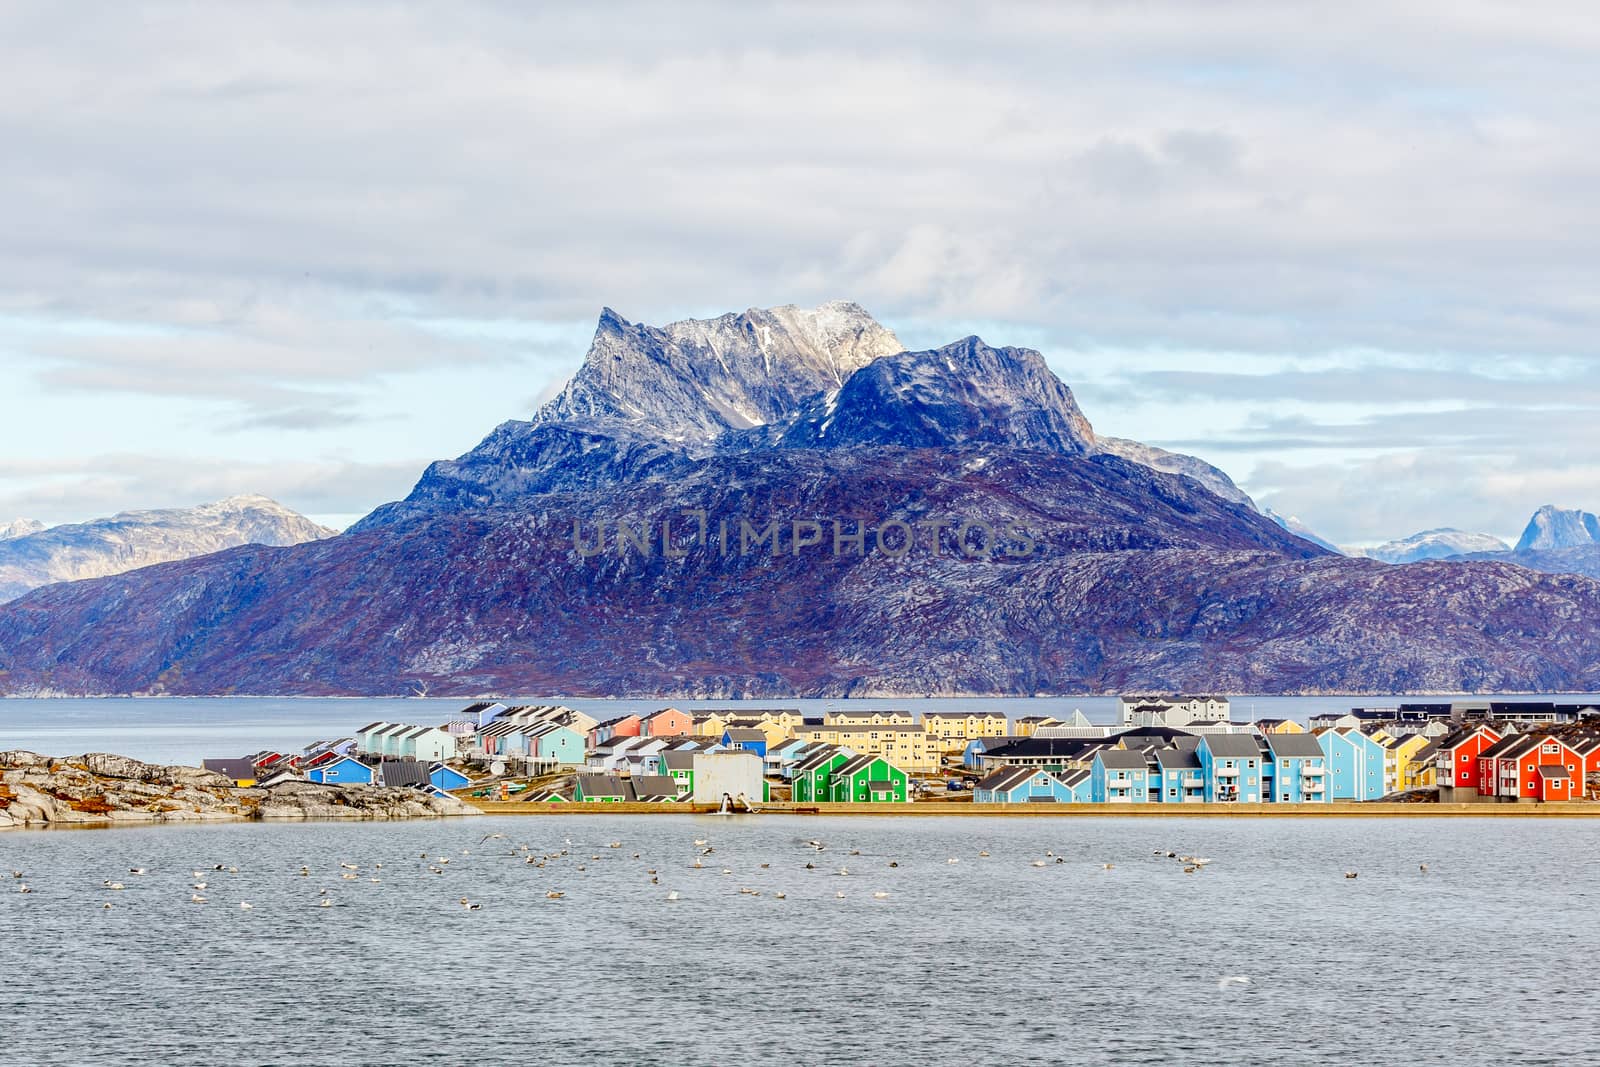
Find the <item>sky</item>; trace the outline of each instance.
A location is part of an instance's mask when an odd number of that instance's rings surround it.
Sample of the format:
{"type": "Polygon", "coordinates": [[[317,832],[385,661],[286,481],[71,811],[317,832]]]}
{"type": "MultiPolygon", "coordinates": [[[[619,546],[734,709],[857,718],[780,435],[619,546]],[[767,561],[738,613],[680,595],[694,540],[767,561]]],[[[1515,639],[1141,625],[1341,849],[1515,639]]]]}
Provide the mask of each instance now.
{"type": "Polygon", "coordinates": [[[0,516],[58,522],[259,492],[336,526],[406,493],[428,461],[465,452],[503,420],[527,417],[578,367],[602,306],[647,323],[781,304],[855,299],[916,348],[968,335],[1040,349],[1099,431],[1200,455],[1228,472],[1261,503],[1342,544],[1368,544],[1443,525],[1514,538],[1540,504],[1600,509],[1600,22],[1584,2],[1217,3],[596,5],[303,3],[66,5],[15,0],[0,9],[0,516]]]}

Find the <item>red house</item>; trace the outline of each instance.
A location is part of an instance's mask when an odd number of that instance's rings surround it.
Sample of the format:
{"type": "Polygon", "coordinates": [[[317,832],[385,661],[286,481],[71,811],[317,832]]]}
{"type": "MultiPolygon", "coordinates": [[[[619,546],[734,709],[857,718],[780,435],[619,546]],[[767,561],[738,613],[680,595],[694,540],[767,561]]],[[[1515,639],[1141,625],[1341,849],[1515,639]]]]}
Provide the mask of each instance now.
{"type": "Polygon", "coordinates": [[[1508,737],[1484,750],[1479,757],[1479,794],[1503,801],[1563,801],[1582,797],[1583,758],[1568,744],[1544,733],[1508,737]]]}
{"type": "Polygon", "coordinates": [[[596,725],[590,734],[589,743],[591,749],[615,738],[636,737],[641,736],[642,720],[638,714],[628,714],[604,721],[596,725]]]}
{"type": "Polygon", "coordinates": [[[690,734],[692,729],[692,717],[686,713],[674,708],[665,708],[645,716],[642,720],[642,736],[656,737],[683,736],[690,734]]]}
{"type": "Polygon", "coordinates": [[[1441,739],[1435,752],[1436,782],[1440,790],[1440,802],[1463,801],[1476,801],[1479,796],[1479,756],[1492,745],[1501,740],[1500,732],[1481,724],[1476,726],[1462,729],[1441,739]]]}

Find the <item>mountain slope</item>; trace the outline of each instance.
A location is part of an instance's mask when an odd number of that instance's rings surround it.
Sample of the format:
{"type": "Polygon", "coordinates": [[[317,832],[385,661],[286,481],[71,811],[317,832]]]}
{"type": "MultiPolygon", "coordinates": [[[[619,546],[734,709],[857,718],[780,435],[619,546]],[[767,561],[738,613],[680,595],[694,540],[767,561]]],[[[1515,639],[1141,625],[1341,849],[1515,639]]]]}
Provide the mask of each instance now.
{"type": "Polygon", "coordinates": [[[13,521],[0,524],[0,541],[9,540],[39,532],[46,528],[43,523],[28,519],[18,519],[13,521]]]}
{"type": "Polygon", "coordinates": [[[504,424],[468,455],[431,466],[407,500],[378,510],[349,534],[292,548],[243,548],[94,581],[52,586],[0,608],[0,688],[7,692],[394,693],[423,678],[435,692],[681,693],[715,695],[1086,692],[1133,688],[1275,691],[1371,691],[1589,688],[1600,682],[1591,618],[1600,617],[1600,583],[1497,564],[1422,563],[1404,569],[1330,556],[1239,500],[1208,490],[1206,470],[1178,474],[1112,454],[1037,354],[968,340],[926,352],[871,352],[890,343],[849,306],[816,316],[752,313],[657,329],[603,321],[577,387],[529,421],[504,424]],[[845,321],[802,345],[790,335],[845,321]],[[604,364],[634,368],[607,379],[604,364]]]}
{"type": "Polygon", "coordinates": [[[1600,516],[1574,509],[1559,509],[1551,505],[1544,505],[1534,514],[1515,547],[1515,551],[1522,552],[1570,548],[1600,542],[1600,516]]]}
{"type": "Polygon", "coordinates": [[[1466,532],[1451,528],[1439,528],[1421,532],[1371,548],[1345,548],[1345,554],[1353,556],[1362,556],[1393,564],[1403,564],[1432,559],[1441,559],[1477,553],[1492,553],[1509,551],[1511,547],[1492,535],[1466,532]]]}
{"type": "Polygon", "coordinates": [[[262,496],[238,496],[192,508],[127,512],[105,519],[54,527],[0,542],[0,600],[14,599],[35,588],[55,582],[73,581],[121,573],[150,565],[193,557],[246,544],[291,545],[332,536],[336,533],[262,496]]]}

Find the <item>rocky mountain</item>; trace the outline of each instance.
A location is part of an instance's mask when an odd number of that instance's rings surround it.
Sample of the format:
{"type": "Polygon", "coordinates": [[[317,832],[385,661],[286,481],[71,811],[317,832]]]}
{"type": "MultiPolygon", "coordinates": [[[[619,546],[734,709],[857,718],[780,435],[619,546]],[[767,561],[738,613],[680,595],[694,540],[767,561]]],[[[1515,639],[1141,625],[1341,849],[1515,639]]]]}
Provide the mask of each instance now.
{"type": "Polygon", "coordinates": [[[1501,564],[1420,563],[1403,569],[1331,555],[1214,486],[1219,475],[1153,449],[1104,443],[1038,354],[967,339],[927,352],[903,352],[853,304],[776,310],[663,327],[636,327],[608,312],[573,386],[530,420],[503,424],[469,454],[430,466],[407,499],[380,509],[347,534],[287,549],[247,547],[107,578],[49,587],[0,608],[0,689],[10,692],[393,693],[425,679],[435,694],[486,691],[733,696],[1082,692],[1140,689],[1267,692],[1588,689],[1600,682],[1593,618],[1600,618],[1600,583],[1501,564]]]}
{"type": "Polygon", "coordinates": [[[1515,547],[1515,551],[1524,552],[1571,548],[1600,542],[1600,516],[1574,509],[1561,509],[1546,504],[1534,514],[1515,547]]]}
{"type": "Polygon", "coordinates": [[[1296,516],[1281,516],[1269,508],[1264,508],[1262,513],[1289,532],[1331,553],[1340,554],[1352,554],[1318,535],[1296,516]]]}
{"type": "Polygon", "coordinates": [[[0,523],[0,541],[8,540],[39,532],[46,528],[44,524],[35,520],[25,519],[18,519],[10,522],[0,523]]]}
{"type": "Polygon", "coordinates": [[[1477,553],[1509,552],[1510,546],[1492,535],[1466,532],[1451,528],[1439,528],[1421,532],[1369,548],[1346,547],[1343,551],[1348,555],[1366,557],[1392,564],[1403,564],[1432,559],[1441,559],[1477,553]]]}
{"type": "Polygon", "coordinates": [[[192,508],[126,512],[85,523],[61,525],[0,541],[0,601],[13,599],[46,584],[112,575],[163,562],[185,559],[243,545],[288,546],[329,537],[336,533],[263,496],[237,496],[192,508]]]}

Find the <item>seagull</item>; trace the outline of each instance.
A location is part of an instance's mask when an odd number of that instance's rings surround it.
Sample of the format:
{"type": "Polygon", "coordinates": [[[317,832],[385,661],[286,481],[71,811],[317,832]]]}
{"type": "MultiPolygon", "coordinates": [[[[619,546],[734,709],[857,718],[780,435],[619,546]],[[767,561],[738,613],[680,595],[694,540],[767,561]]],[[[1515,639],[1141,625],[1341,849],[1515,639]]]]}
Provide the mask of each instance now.
{"type": "Polygon", "coordinates": [[[991,854],[986,850],[981,850],[978,854],[980,858],[988,858],[991,854]]]}
{"type": "Polygon", "coordinates": [[[947,864],[954,865],[960,862],[959,858],[951,857],[947,859],[947,864]]]}
{"type": "Polygon", "coordinates": [[[1104,863],[1101,865],[1101,869],[1106,870],[1110,870],[1114,869],[1114,865],[1110,863],[1104,863]]]}
{"type": "Polygon", "coordinates": [[[1426,863],[1419,863],[1419,871],[1422,873],[1427,873],[1429,869],[1426,863]]]}
{"type": "Polygon", "coordinates": [[[341,875],[342,880],[357,880],[358,874],[347,872],[341,875]]]}
{"type": "Polygon", "coordinates": [[[130,868],[128,873],[132,875],[142,875],[146,873],[146,869],[141,867],[139,868],[130,868]]]}
{"type": "Polygon", "coordinates": [[[546,899],[557,900],[561,899],[565,896],[565,892],[556,891],[552,889],[546,892],[546,899]]]}
{"type": "Polygon", "coordinates": [[[837,899],[842,899],[846,896],[843,891],[839,891],[835,895],[837,899]]]}
{"type": "Polygon", "coordinates": [[[708,844],[708,841],[705,839],[695,839],[692,843],[696,846],[704,846],[708,844]]]}
{"type": "Polygon", "coordinates": [[[324,897],[320,901],[318,906],[324,908],[332,907],[333,903],[329,898],[324,897]]]}
{"type": "Polygon", "coordinates": [[[614,849],[618,849],[622,847],[620,841],[614,841],[609,843],[608,847],[614,849]]]}
{"type": "Polygon", "coordinates": [[[122,883],[108,880],[103,883],[104,888],[112,890],[122,890],[126,887],[122,883]]]}
{"type": "Polygon", "coordinates": [[[681,898],[677,890],[671,890],[667,895],[665,899],[670,902],[676,902],[681,898]]]}
{"type": "Polygon", "coordinates": [[[1038,868],[1046,867],[1046,863],[1042,860],[1036,860],[1032,862],[1031,866],[1038,868]]]}
{"type": "Polygon", "coordinates": [[[783,892],[778,892],[774,894],[776,899],[786,899],[786,894],[783,892]]]}
{"type": "Polygon", "coordinates": [[[192,894],[190,903],[202,904],[207,903],[207,899],[197,894],[192,894]]]}
{"type": "Polygon", "coordinates": [[[203,890],[207,888],[207,883],[203,881],[193,883],[193,888],[197,890],[203,890]]]}
{"type": "Polygon", "coordinates": [[[1247,976],[1239,975],[1221,976],[1216,983],[1219,990],[1250,985],[1251,979],[1247,976]]]}
{"type": "Polygon", "coordinates": [[[32,888],[24,882],[19,888],[19,893],[24,894],[29,894],[34,892],[32,888]]]}
{"type": "Polygon", "coordinates": [[[358,865],[350,864],[341,862],[339,866],[345,870],[354,871],[359,869],[358,865]]]}
{"type": "Polygon", "coordinates": [[[239,904],[239,908],[242,910],[252,910],[254,906],[246,901],[241,901],[239,904]]]}
{"type": "Polygon", "coordinates": [[[1352,871],[1348,871],[1343,875],[1347,879],[1356,879],[1358,876],[1358,872],[1352,871]]]}
{"type": "Polygon", "coordinates": [[[839,876],[848,876],[849,874],[847,867],[841,867],[838,873],[839,876]]]}
{"type": "Polygon", "coordinates": [[[1191,865],[1187,865],[1183,867],[1183,872],[1187,874],[1195,873],[1201,869],[1197,866],[1191,865]]]}
{"type": "Polygon", "coordinates": [[[480,839],[480,844],[481,844],[490,840],[504,839],[504,834],[499,832],[491,832],[480,839]]]}
{"type": "Polygon", "coordinates": [[[691,865],[691,867],[695,869],[699,869],[704,867],[704,865],[698,857],[697,857],[691,865]]]}
{"type": "Polygon", "coordinates": [[[1213,861],[1211,859],[1202,857],[1192,857],[1190,861],[1195,867],[1203,867],[1213,861]]]}
{"type": "Polygon", "coordinates": [[[309,876],[310,872],[308,866],[303,866],[298,873],[302,876],[309,876]]]}
{"type": "Polygon", "coordinates": [[[109,901],[102,904],[102,910],[106,910],[111,909],[113,906],[109,901]]]}
{"type": "Polygon", "coordinates": [[[10,872],[14,879],[20,879],[24,876],[24,872],[18,870],[14,870],[10,872]]]}
{"type": "Polygon", "coordinates": [[[888,865],[889,867],[894,868],[898,868],[899,865],[897,861],[891,860],[888,865]]]}
{"type": "Polygon", "coordinates": [[[876,899],[887,899],[890,894],[886,891],[877,891],[872,895],[876,899]]]}

